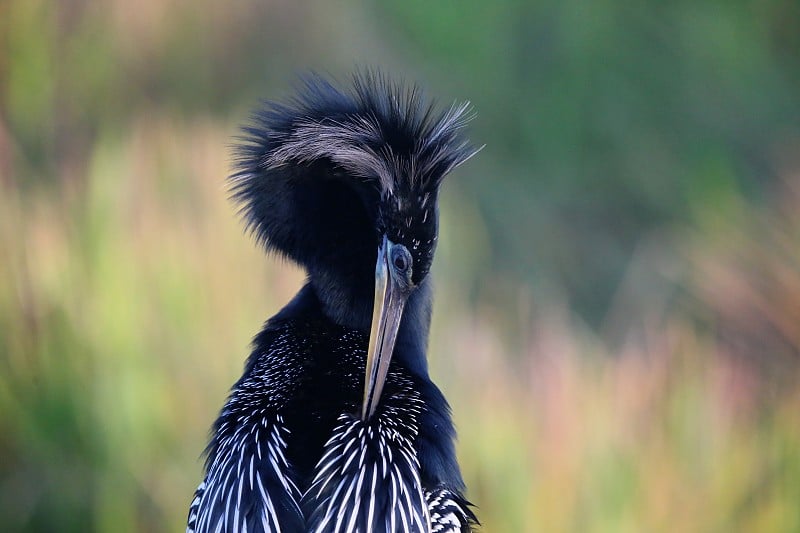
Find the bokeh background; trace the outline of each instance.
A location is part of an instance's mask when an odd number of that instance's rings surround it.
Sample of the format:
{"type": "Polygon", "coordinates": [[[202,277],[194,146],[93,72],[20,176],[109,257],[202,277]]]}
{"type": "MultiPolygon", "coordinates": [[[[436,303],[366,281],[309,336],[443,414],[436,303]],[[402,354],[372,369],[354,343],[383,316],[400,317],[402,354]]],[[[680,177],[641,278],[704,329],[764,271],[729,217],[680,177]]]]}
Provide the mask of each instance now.
{"type": "Polygon", "coordinates": [[[332,2],[172,0],[3,0],[0,4],[0,522],[4,531],[180,531],[201,469],[208,428],[242,366],[252,334],[300,287],[303,275],[290,265],[264,256],[243,233],[225,188],[232,139],[259,99],[287,96],[297,74],[312,69],[344,80],[355,67],[374,66],[423,86],[444,104],[469,98],[477,114],[470,136],[486,149],[447,180],[443,193],[441,243],[434,271],[438,288],[430,352],[432,373],[451,401],[460,434],[458,453],[484,532],[800,531],[800,4],[795,0],[672,1],[661,2],[553,0],[332,2]]]}

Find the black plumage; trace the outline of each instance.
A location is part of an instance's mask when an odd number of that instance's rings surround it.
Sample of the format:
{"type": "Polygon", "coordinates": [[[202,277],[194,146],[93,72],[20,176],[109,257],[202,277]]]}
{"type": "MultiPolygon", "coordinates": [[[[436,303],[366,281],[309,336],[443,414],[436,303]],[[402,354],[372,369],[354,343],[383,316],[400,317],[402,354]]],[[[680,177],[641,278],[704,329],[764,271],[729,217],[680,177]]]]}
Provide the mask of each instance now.
{"type": "Polygon", "coordinates": [[[307,79],[297,97],[285,104],[269,103],[256,114],[237,151],[237,169],[231,180],[234,198],[241,206],[248,227],[267,250],[278,252],[301,265],[309,273],[306,285],[257,335],[242,378],[236,383],[213,429],[207,452],[206,475],[191,504],[188,531],[402,531],[469,532],[475,520],[463,495],[464,485],[454,451],[454,431],[447,402],[428,375],[426,351],[431,315],[430,269],[438,232],[438,191],[442,178],[475,152],[462,136],[467,105],[459,105],[441,113],[425,102],[416,88],[405,88],[375,74],[356,75],[352,91],[341,90],[319,76],[307,79]]]}

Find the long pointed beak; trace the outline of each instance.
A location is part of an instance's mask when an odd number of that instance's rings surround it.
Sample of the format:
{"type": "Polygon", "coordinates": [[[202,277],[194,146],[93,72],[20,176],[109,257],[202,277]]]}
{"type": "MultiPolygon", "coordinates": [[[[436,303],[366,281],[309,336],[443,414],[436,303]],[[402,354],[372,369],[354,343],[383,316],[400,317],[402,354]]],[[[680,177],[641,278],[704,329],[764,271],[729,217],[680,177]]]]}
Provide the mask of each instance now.
{"type": "Polygon", "coordinates": [[[362,419],[367,420],[373,415],[379,402],[393,352],[398,330],[407,296],[398,286],[389,271],[389,253],[393,244],[385,236],[378,251],[375,279],[375,296],[367,359],[365,384],[362,411],[362,419]]]}

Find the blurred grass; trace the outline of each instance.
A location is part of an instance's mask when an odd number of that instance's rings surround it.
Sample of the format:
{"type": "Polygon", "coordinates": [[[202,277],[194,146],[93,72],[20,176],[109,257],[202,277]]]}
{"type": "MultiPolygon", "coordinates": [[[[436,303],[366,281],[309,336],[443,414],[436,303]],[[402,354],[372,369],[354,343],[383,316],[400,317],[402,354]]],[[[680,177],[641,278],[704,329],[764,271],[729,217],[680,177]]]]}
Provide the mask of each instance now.
{"type": "Polygon", "coordinates": [[[682,56],[660,40],[602,70],[593,44],[619,51],[649,34],[644,12],[609,4],[592,16],[544,3],[454,14],[443,5],[430,12],[413,3],[332,8],[326,4],[245,3],[236,10],[184,2],[102,3],[27,1],[0,3],[0,506],[0,522],[7,531],[181,531],[191,495],[199,480],[207,430],[241,368],[251,336],[301,286],[302,272],[257,250],[243,233],[224,189],[229,142],[248,105],[287,81],[294,67],[328,65],[335,71],[378,59],[403,72],[406,60],[427,73],[448,66],[431,83],[477,96],[476,139],[493,143],[444,187],[441,243],[434,271],[437,295],[430,351],[431,369],[453,406],[460,437],[458,450],[469,490],[486,531],[800,531],[800,165],[800,141],[790,123],[798,104],[788,93],[798,71],[783,67],[797,36],[783,27],[797,15],[789,3],[736,4],[717,19],[710,10],[674,4],[660,14],[680,28],[682,56]],[[716,63],[725,81],[722,102],[702,93],[704,65],[716,63]],[[595,292],[612,295],[597,314],[586,317],[581,290],[602,303],[595,292]],[[650,76],[687,85],[677,96],[662,88],[649,92],[650,76]],[[573,105],[585,98],[599,114],[587,124],[573,105]],[[537,125],[519,108],[536,88],[537,125]],[[574,141],[605,126],[614,142],[574,141]],[[468,35],[457,29],[476,18],[487,23],[468,35]],[[502,264],[515,261],[530,273],[512,276],[502,264]],[[534,49],[520,15],[544,44],[534,49]],[[762,34],[740,22],[752,10],[762,34]],[[493,45],[474,55],[459,52],[482,43],[493,45]],[[624,266],[608,280],[608,262],[624,266]],[[678,176],[682,193],[670,189],[670,178],[678,176]],[[401,46],[379,38],[383,27],[401,46]],[[566,63],[560,71],[546,57],[566,63]]]}

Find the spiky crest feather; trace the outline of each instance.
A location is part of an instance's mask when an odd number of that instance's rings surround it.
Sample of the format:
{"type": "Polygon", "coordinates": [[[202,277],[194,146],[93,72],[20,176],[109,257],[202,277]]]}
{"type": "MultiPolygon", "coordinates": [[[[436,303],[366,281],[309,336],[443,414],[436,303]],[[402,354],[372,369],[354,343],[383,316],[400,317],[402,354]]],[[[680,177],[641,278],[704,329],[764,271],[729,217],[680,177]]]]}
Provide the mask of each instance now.
{"type": "Polygon", "coordinates": [[[462,128],[470,120],[469,103],[454,104],[446,111],[438,111],[432,102],[427,102],[418,86],[392,82],[380,73],[368,72],[355,74],[351,90],[342,89],[320,76],[312,75],[305,78],[298,94],[286,103],[268,102],[252,118],[252,125],[245,127],[236,154],[236,171],[230,178],[233,198],[240,204],[247,226],[268,249],[277,249],[297,260],[292,245],[275,229],[277,225],[263,203],[263,192],[269,189],[285,190],[275,182],[308,178],[320,181],[331,178],[351,181],[350,186],[361,189],[359,194],[368,195],[371,188],[383,197],[394,197],[396,202],[413,201],[428,197],[435,192],[446,175],[477,152],[462,135],[462,128]]]}

